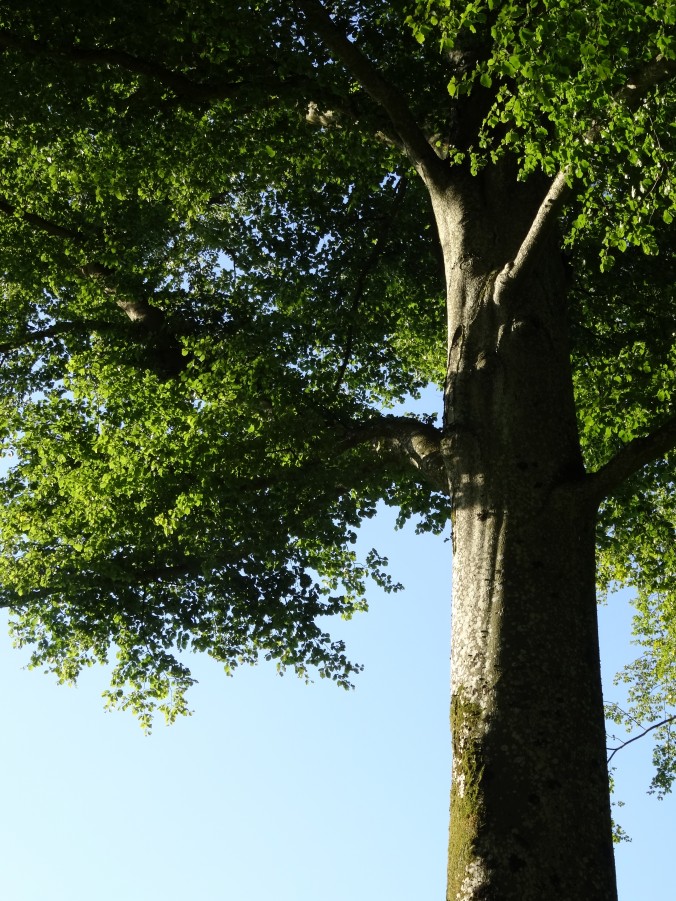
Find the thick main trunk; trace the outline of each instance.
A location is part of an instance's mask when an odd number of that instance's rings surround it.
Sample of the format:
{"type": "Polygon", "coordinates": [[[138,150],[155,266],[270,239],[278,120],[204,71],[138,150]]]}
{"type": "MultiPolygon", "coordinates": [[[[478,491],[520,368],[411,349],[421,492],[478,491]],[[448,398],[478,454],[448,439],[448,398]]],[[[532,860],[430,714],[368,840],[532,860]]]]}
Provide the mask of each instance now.
{"type": "Polygon", "coordinates": [[[524,514],[503,498],[500,504],[491,491],[479,491],[455,513],[452,663],[453,670],[452,727],[454,759],[449,856],[449,899],[536,901],[540,899],[611,901],[615,896],[594,590],[593,521],[577,514],[570,504],[554,502],[524,514]]]}
{"type": "Polygon", "coordinates": [[[489,209],[485,191],[459,212],[438,196],[434,202],[446,259],[449,297],[449,356],[444,445],[453,499],[453,572],[452,711],[453,767],[448,885],[448,901],[611,901],[616,898],[596,617],[594,554],[594,507],[583,502],[575,486],[583,471],[576,426],[567,348],[563,275],[555,255],[540,263],[513,297],[495,302],[495,276],[510,258],[525,224],[518,222],[518,211],[530,216],[527,195],[489,209]]]}

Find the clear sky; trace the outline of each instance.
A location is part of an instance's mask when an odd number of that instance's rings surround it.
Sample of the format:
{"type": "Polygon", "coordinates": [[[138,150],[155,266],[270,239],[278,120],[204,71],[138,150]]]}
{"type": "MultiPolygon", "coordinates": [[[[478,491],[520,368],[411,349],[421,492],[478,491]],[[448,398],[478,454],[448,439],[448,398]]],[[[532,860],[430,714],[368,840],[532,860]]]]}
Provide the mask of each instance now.
{"type": "MultiPolygon", "coordinates": [[[[191,898],[262,901],[440,901],[444,895],[450,752],[448,717],[450,586],[450,544],[442,539],[393,531],[391,510],[364,527],[361,541],[390,555],[392,574],[406,584],[406,591],[389,597],[372,588],[370,612],[340,626],[354,658],[367,665],[355,691],[347,692],[320,680],[308,687],[291,675],[279,678],[270,666],[243,670],[230,679],[207,660],[194,658],[200,683],[191,695],[194,715],[167,729],[162,723],[146,738],[129,714],[104,713],[99,695],[105,684],[105,671],[90,670],[76,689],[56,686],[51,676],[23,670],[24,652],[12,650],[4,633],[0,657],[2,740],[2,816],[0,820],[0,896],[7,901],[180,901],[191,898]]],[[[676,807],[672,798],[660,802],[644,794],[650,779],[650,746],[647,737],[618,754],[618,797],[626,802],[619,819],[634,841],[617,849],[621,901],[669,896],[676,807]]],[[[601,612],[609,674],[629,659],[629,608],[623,595],[601,612]]]]}

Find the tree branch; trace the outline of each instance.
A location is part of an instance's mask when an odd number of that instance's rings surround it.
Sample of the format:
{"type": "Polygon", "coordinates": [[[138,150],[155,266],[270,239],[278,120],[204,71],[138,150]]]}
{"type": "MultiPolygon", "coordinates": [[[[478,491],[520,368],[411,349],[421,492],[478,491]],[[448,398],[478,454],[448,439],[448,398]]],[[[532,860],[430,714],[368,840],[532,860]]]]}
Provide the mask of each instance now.
{"type": "Polygon", "coordinates": [[[205,104],[234,97],[248,87],[263,88],[273,93],[278,90],[281,84],[300,81],[298,77],[283,79],[274,76],[266,77],[259,76],[250,81],[241,80],[230,82],[197,82],[182,73],[174,71],[158,63],[131,54],[125,51],[107,47],[87,47],[79,45],[65,45],[53,47],[42,41],[24,39],[11,32],[0,30],[0,47],[19,51],[29,56],[46,59],[65,60],[80,66],[98,65],[115,67],[133,74],[145,76],[172,91],[179,99],[198,104],[205,104]]]}
{"type": "Polygon", "coordinates": [[[676,447],[676,415],[646,436],[635,438],[627,444],[607,463],[597,471],[587,476],[585,480],[586,491],[598,502],[617,491],[624,481],[646,465],[662,457],[676,447]]]}
{"type": "Polygon", "coordinates": [[[626,740],[616,747],[606,749],[612,752],[607,759],[607,765],[611,762],[616,753],[628,745],[640,739],[652,731],[670,723],[676,721],[676,715],[672,715],[646,728],[640,733],[626,740]]]}
{"type": "MultiPolygon", "coordinates": [[[[573,178],[570,167],[566,167],[555,176],[514,259],[506,264],[496,280],[496,298],[498,302],[509,292],[514,290],[516,284],[530,268],[551,231],[558,216],[571,193],[573,178]]],[[[676,60],[668,59],[661,55],[645,66],[614,95],[615,105],[623,105],[631,111],[636,109],[649,90],[676,75],[676,60]]],[[[594,122],[581,140],[588,144],[595,143],[603,134],[605,122],[594,122]]]]}
{"type": "MultiPolygon", "coordinates": [[[[156,331],[166,323],[163,311],[149,303],[145,298],[129,299],[120,295],[114,270],[99,263],[89,263],[82,266],[77,270],[85,277],[103,281],[105,292],[113,297],[117,305],[131,321],[141,323],[152,331],[156,331]]],[[[84,249],[88,241],[82,231],[61,226],[38,215],[20,210],[4,198],[0,197],[0,212],[9,217],[25,223],[35,230],[59,239],[72,242],[84,249]]]]}
{"type": "Polygon", "coordinates": [[[109,330],[115,327],[111,323],[101,320],[82,320],[80,321],[64,321],[43,329],[27,330],[12,340],[0,343],[0,354],[5,354],[45,340],[67,334],[82,332],[87,333],[93,330],[109,330]]]}
{"type": "MultiPolygon", "coordinates": [[[[348,422],[331,419],[330,414],[326,414],[327,425],[338,431],[330,453],[338,455],[363,445],[371,445],[375,452],[390,454],[400,462],[419,473],[426,482],[437,491],[450,495],[448,481],[441,449],[442,431],[430,424],[408,416],[380,415],[363,422],[348,422]]],[[[280,482],[280,475],[276,473],[268,476],[240,482],[237,487],[240,492],[252,491],[256,492],[273,487],[280,482]]],[[[325,467],[325,458],[319,455],[306,462],[294,471],[285,470],[283,478],[305,480],[308,473],[325,467]]]]}
{"type": "Polygon", "coordinates": [[[334,392],[338,392],[343,381],[353,353],[356,324],[355,318],[365,292],[367,281],[379,258],[385,249],[387,240],[394,225],[405,195],[407,183],[405,175],[401,175],[395,189],[391,212],[385,220],[371,247],[369,254],[357,276],[349,307],[349,318],[343,356],[334,385],[334,392]]]}
{"type": "Polygon", "coordinates": [[[378,451],[390,452],[397,458],[420,473],[436,490],[448,495],[449,489],[448,478],[441,449],[441,431],[432,425],[407,416],[380,416],[350,430],[346,442],[352,446],[368,442],[378,451]]]}
{"type": "Polygon", "coordinates": [[[359,82],[372,99],[385,110],[404,147],[406,154],[425,182],[436,183],[448,180],[448,167],[435,153],[415,119],[402,92],[386,80],[375,66],[334,22],[319,0],[295,0],[295,5],[304,13],[310,27],[359,82]]]}
{"type": "Polygon", "coordinates": [[[22,211],[11,204],[5,199],[0,197],[0,212],[5,214],[6,216],[16,218],[30,225],[35,229],[63,240],[71,240],[77,243],[83,243],[84,238],[80,233],[64,227],[43,218],[38,215],[22,211]]]}

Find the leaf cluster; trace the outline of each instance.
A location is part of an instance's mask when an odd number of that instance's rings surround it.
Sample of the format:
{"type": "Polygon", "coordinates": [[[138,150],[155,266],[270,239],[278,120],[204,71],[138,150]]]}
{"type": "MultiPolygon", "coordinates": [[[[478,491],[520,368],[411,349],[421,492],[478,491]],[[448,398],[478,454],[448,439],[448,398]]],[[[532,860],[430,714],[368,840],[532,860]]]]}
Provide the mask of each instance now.
{"type": "Polygon", "coordinates": [[[9,74],[0,87],[0,107],[6,126],[0,161],[0,267],[3,370],[0,421],[7,464],[0,521],[0,603],[10,608],[15,642],[31,647],[31,662],[71,682],[85,666],[115,658],[107,702],[133,710],[147,729],[156,709],[170,720],[186,710],[185,693],[192,681],[184,655],[193,650],[211,654],[228,670],[265,658],[306,678],[314,671],[348,688],[358,668],[325,629],[325,616],[349,616],[364,607],[365,580],[372,577],[387,590],[395,589],[376,551],[359,560],[353,548],[356,528],[381,497],[442,523],[440,499],[397,461],[357,437],[363,424],[442,374],[443,307],[432,226],[420,193],[391,147],[359,128],[319,128],[306,120],[308,104],[351,89],[306,40],[281,5],[152,4],[130,19],[128,3],[88,5],[67,4],[55,20],[37,3],[0,15],[0,42],[9,74]]]}
{"type": "MultiPolygon", "coordinates": [[[[324,629],[325,615],[351,615],[363,606],[366,577],[392,588],[377,552],[360,561],[354,553],[355,528],[383,500],[437,532],[446,524],[447,501],[375,433],[382,414],[444,379],[446,329],[438,238],[423,188],[389,116],[289,4],[150,2],[140,10],[123,0],[85,4],[75,0],[54,11],[37,2],[0,6],[0,46],[6,73],[0,87],[0,355],[0,432],[8,465],[0,524],[0,602],[11,608],[16,642],[33,647],[33,662],[71,681],[84,665],[118,655],[109,700],[134,709],[146,724],[157,707],[170,718],[185,710],[186,650],[207,651],[231,669],[263,656],[306,675],[313,669],[347,686],[357,668],[324,629]]],[[[657,59],[673,60],[674,3],[473,0],[465,3],[340,2],[329,8],[339,29],[398,93],[447,176],[545,179],[562,170],[579,188],[563,213],[572,281],[573,360],[583,445],[589,467],[600,467],[621,446],[672,415],[675,383],[673,264],[667,227],[674,213],[669,79],[649,81],[631,99],[626,91],[657,59]]],[[[656,464],[601,511],[601,580],[644,580],[646,605],[670,596],[673,462],[656,464]]],[[[654,617],[645,613],[645,636],[657,635],[654,617]]],[[[406,424],[431,422],[412,414],[406,424]]]]}

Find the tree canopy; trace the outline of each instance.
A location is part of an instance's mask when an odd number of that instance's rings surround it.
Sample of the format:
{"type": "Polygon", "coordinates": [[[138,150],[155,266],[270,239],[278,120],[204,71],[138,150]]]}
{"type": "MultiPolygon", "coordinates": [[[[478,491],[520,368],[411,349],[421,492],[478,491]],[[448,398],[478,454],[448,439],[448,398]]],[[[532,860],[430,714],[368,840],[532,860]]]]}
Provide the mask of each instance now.
{"type": "MultiPolygon", "coordinates": [[[[86,665],[116,657],[108,703],[133,709],[147,727],[156,708],[171,719],[186,709],[185,691],[191,682],[185,651],[205,651],[231,670],[264,657],[309,678],[314,670],[348,687],[359,667],[330,635],[326,617],[363,610],[367,578],[393,589],[377,550],[359,560],[353,550],[356,528],[383,500],[432,531],[446,529],[450,506],[433,416],[402,412],[423,387],[444,385],[447,349],[443,258],[424,183],[432,170],[541,187],[543,203],[504,283],[526,266],[528,248],[557,232],[568,272],[574,381],[584,461],[604,491],[598,535],[600,583],[635,585],[641,657],[627,669],[634,705],[628,715],[657,721],[676,701],[676,500],[674,470],[676,365],[674,261],[669,229],[676,209],[673,179],[674,3],[475,0],[468,2],[196,3],[72,2],[53,10],[38,2],[0,6],[2,153],[0,159],[1,425],[9,471],[2,481],[0,603],[10,608],[15,641],[31,647],[32,661],[70,682],[86,665]]],[[[666,727],[658,752],[658,787],[668,787],[675,769],[666,727]]]]}

